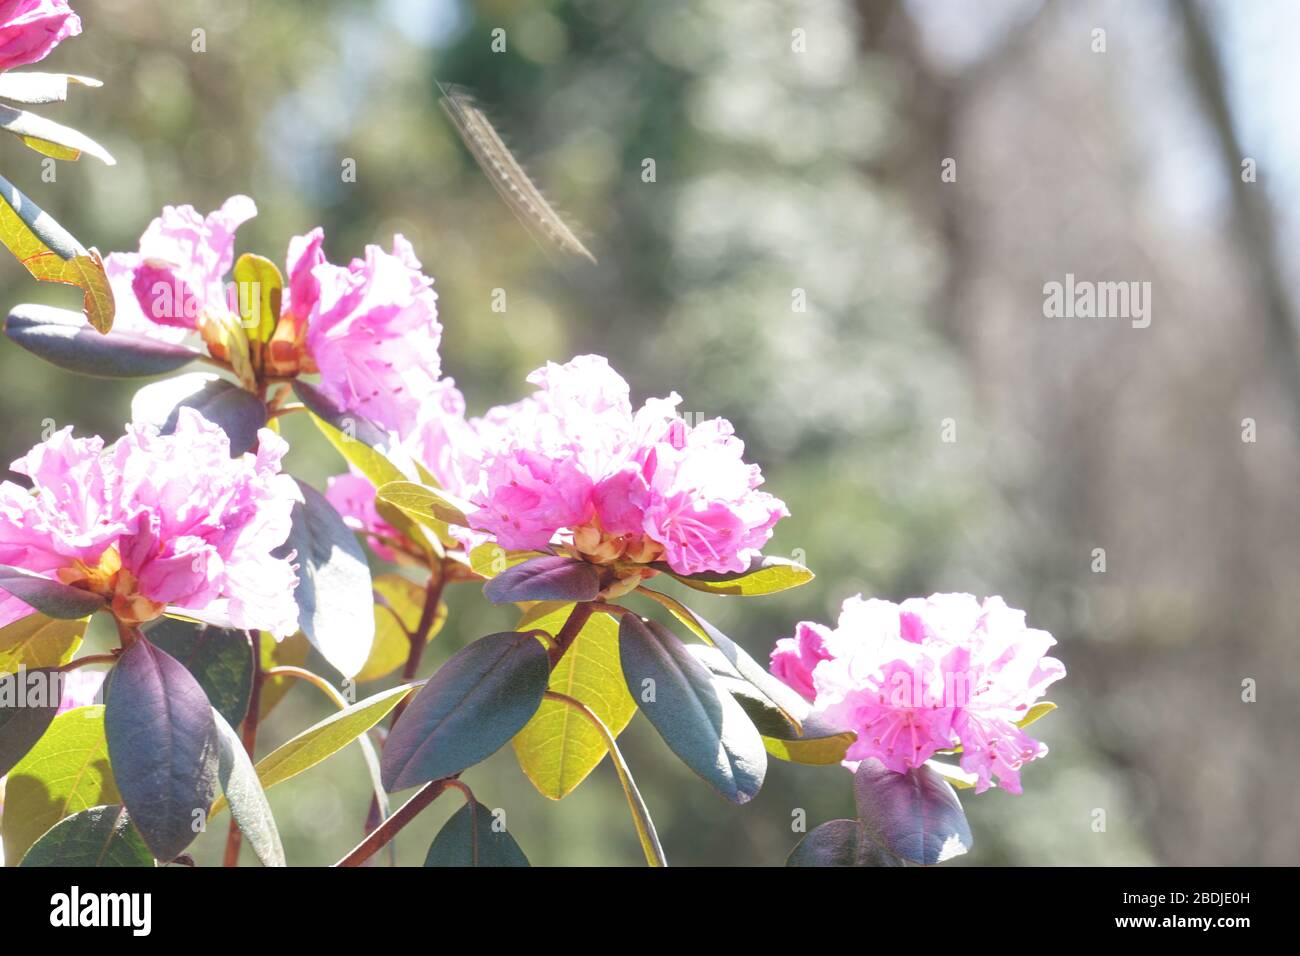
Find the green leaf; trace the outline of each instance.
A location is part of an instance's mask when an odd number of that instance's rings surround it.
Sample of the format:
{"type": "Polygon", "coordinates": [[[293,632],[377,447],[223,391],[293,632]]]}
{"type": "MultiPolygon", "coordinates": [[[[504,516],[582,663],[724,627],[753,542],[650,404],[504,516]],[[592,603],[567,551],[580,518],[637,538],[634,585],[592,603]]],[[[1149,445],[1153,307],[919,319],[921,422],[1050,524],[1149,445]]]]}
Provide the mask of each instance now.
{"type": "Polygon", "coordinates": [[[72,709],[57,716],[35,746],[9,773],[5,793],[5,812],[0,818],[6,861],[15,866],[40,836],[65,817],[91,807],[121,801],[110,766],[104,728],[104,706],[96,705],[72,709]]]}
{"type": "Polygon", "coordinates": [[[251,695],[254,665],[249,637],[243,632],[163,618],[150,625],[145,632],[150,641],[184,665],[196,679],[213,707],[233,726],[238,726],[246,716],[251,695]]]}
{"type": "MultiPolygon", "coordinates": [[[[608,750],[600,734],[587,719],[564,702],[545,699],[531,719],[513,739],[513,749],[522,770],[540,793],[553,800],[564,799],[605,759],[608,750]]],[[[637,710],[624,682],[619,655],[617,624],[605,614],[593,614],[549,677],[548,689],[579,700],[598,716],[616,739],[637,710]]],[[[564,604],[544,616],[529,620],[527,614],[518,629],[540,629],[554,635],[562,627],[574,605],[564,604]]]]}
{"type": "Polygon", "coordinates": [[[471,570],[485,579],[490,579],[510,568],[540,555],[540,552],[530,551],[513,551],[504,549],[493,542],[485,542],[471,550],[469,557],[471,570]]]}
{"type": "Polygon", "coordinates": [[[0,75],[0,98],[29,105],[40,105],[66,101],[69,87],[74,84],[93,88],[102,87],[102,82],[96,79],[79,75],[37,72],[7,72],[0,75]]]}
{"type": "Polygon", "coordinates": [[[204,812],[211,804],[218,785],[218,740],[212,709],[200,685],[183,665],[141,636],[123,654],[108,677],[105,727],[111,761],[122,797],[136,828],[158,860],[169,861],[180,855],[196,837],[204,812]]]}
{"type": "Polygon", "coordinates": [[[0,128],[18,137],[27,145],[42,154],[63,160],[76,161],[84,152],[111,166],[116,164],[115,159],[101,146],[91,138],[74,129],[67,127],[34,113],[16,109],[0,104],[0,128]]]}
{"type": "Polygon", "coordinates": [[[495,605],[526,601],[562,601],[569,602],[594,600],[600,592],[600,575],[595,565],[568,557],[547,555],[530,559],[506,569],[491,579],[484,587],[484,595],[495,605]]]}
{"type": "Polygon", "coordinates": [[[65,867],[88,868],[111,867],[154,867],[154,859],[145,843],[131,825],[126,809],[120,805],[106,805],[89,808],[63,819],[43,835],[28,851],[19,865],[23,867],[65,867]]]}
{"type": "Polygon", "coordinates": [[[807,765],[830,765],[840,763],[845,757],[847,750],[856,738],[854,733],[821,726],[814,722],[805,721],[802,736],[786,737],[775,735],[764,735],[763,740],[765,748],[770,755],[785,761],[807,765]]]}
{"type": "Polygon", "coordinates": [[[305,501],[294,505],[290,535],[284,545],[272,552],[276,557],[285,557],[295,551],[299,581],[294,595],[300,611],[299,626],[313,646],[347,679],[359,673],[368,658],[374,638],[372,583],[364,551],[353,533],[325,497],[309,485],[297,481],[305,501]]]}
{"type": "Polygon", "coordinates": [[[233,277],[238,287],[239,310],[243,326],[250,340],[256,342],[269,341],[280,318],[283,278],[276,264],[267,258],[246,252],[238,258],[233,269],[233,277]]]}
{"type": "Polygon", "coordinates": [[[803,838],[788,857],[786,865],[790,867],[856,867],[903,866],[903,862],[874,843],[856,820],[839,819],[827,822],[817,827],[803,838]]]}
{"type": "Polygon", "coordinates": [[[708,670],[687,650],[678,638],[657,623],[628,614],[621,617],[619,639],[622,668],[628,691],[668,745],[679,758],[729,800],[743,805],[760,790],[766,770],[766,755],[761,736],[739,704],[729,694],[718,691],[708,670]]]}
{"type": "MultiPolygon", "coordinates": [[[[311,419],[317,428],[343,458],[377,488],[391,481],[406,480],[407,474],[388,457],[390,436],[364,418],[354,417],[330,404],[326,398],[307,384],[295,381],[295,391],[308,407],[311,419]]],[[[444,556],[443,542],[449,540],[445,523],[433,528],[435,535],[431,538],[413,518],[398,509],[377,501],[377,511],[404,537],[437,557],[444,556]]]]}
{"type": "MultiPolygon", "coordinates": [[[[426,588],[399,574],[391,573],[377,576],[373,579],[374,601],[375,639],[368,659],[355,679],[358,684],[386,677],[404,665],[410,653],[411,645],[408,633],[414,633],[418,627],[427,595],[426,588]]],[[[446,620],[448,611],[445,603],[440,602],[428,634],[429,640],[438,634],[446,620]]]]}
{"type": "Polygon", "coordinates": [[[118,332],[99,334],[87,324],[79,313],[41,305],[26,304],[15,307],[5,321],[5,333],[16,344],[53,365],[81,374],[110,378],[141,377],[165,374],[180,368],[199,358],[199,353],[180,346],[118,332]]]}
{"type": "Polygon", "coordinates": [[[796,692],[752,658],[745,650],[696,612],[670,596],[643,587],[639,592],[663,606],[700,638],[720,651],[738,675],[751,684],[776,707],[782,712],[794,732],[792,736],[797,736],[812,706],[796,692]]]}
{"type": "Polygon", "coordinates": [[[731,695],[740,705],[762,736],[780,737],[792,733],[792,728],[782,712],[752,684],[742,678],[718,648],[702,644],[687,644],[685,649],[709,670],[716,688],[731,695]]]}
{"type": "Polygon", "coordinates": [[[689,575],[682,575],[672,571],[666,564],[655,564],[656,568],[690,587],[700,591],[717,594],[753,596],[775,593],[806,584],[814,578],[813,572],[799,564],[784,558],[758,556],[752,562],[750,568],[742,572],[705,572],[689,575]]]}
{"type": "Polygon", "coordinates": [[[971,832],[960,803],[952,787],[926,764],[902,774],[889,770],[876,759],[861,762],[853,781],[859,819],[867,835],[884,849],[906,860],[926,865],[938,863],[967,852],[972,844],[971,832]]]}
{"type": "Polygon", "coordinates": [[[258,396],[227,380],[210,373],[190,373],[147,385],[136,392],[131,405],[132,418],[135,423],[153,425],[164,435],[172,434],[176,428],[180,409],[186,407],[193,408],[225,432],[230,442],[232,456],[238,456],[253,449],[258,441],[258,431],[267,424],[266,406],[258,396]]]}
{"type": "Polygon", "coordinates": [[[103,607],[106,602],[103,597],[86,590],[72,587],[23,569],[0,564],[0,589],[19,599],[48,617],[66,620],[82,618],[103,607]]]}
{"type": "Polygon", "coordinates": [[[429,522],[442,522],[464,527],[470,526],[465,511],[474,509],[472,505],[459,499],[447,492],[430,486],[403,480],[388,482],[377,488],[377,500],[385,501],[429,527],[429,522]]]}
{"type": "Polygon", "coordinates": [[[240,738],[218,711],[212,710],[219,748],[219,779],[233,818],[259,860],[267,867],[282,867],[287,865],[276,825],[262,785],[240,738]]]}
{"type": "Polygon", "coordinates": [[[529,861],[507,829],[497,829],[492,811],[471,798],[444,825],[430,846],[424,867],[529,867],[529,861]]]}
{"type": "Polygon", "coordinates": [[[58,672],[50,669],[37,669],[18,673],[0,673],[0,778],[4,777],[36,744],[53,721],[60,703],[58,672]],[[30,695],[33,691],[43,696],[34,703],[30,695]],[[25,682],[25,686],[20,686],[20,679],[25,682]]]}
{"type": "Polygon", "coordinates": [[[71,618],[53,618],[37,612],[26,616],[0,628],[0,674],[16,672],[21,666],[27,668],[56,667],[71,661],[82,642],[89,622],[89,617],[71,618]]]}
{"type": "Polygon", "coordinates": [[[547,686],[549,664],[546,649],[533,635],[507,632],[482,637],[450,657],[413,699],[389,734],[382,756],[381,767],[385,789],[392,792],[457,773],[487,758],[512,738],[536,712],[547,686]]]}
{"type": "Polygon", "coordinates": [[[90,324],[102,334],[111,330],[114,316],[113,293],[98,252],[86,249],[38,206],[6,180],[0,176],[0,240],[36,280],[74,285],[83,290],[83,311],[90,324]]]}
{"type": "Polygon", "coordinates": [[[1056,709],[1057,705],[1053,702],[1049,701],[1041,701],[1031,706],[1026,715],[1016,725],[1022,729],[1029,726],[1056,709]]]}
{"type": "MultiPolygon", "coordinates": [[[[310,653],[310,644],[300,631],[285,639],[278,641],[268,633],[262,631],[260,639],[261,668],[264,672],[280,666],[302,667],[307,663],[310,653]]],[[[264,679],[260,696],[260,718],[265,719],[295,684],[299,683],[294,677],[272,676],[264,679]]]]}
{"type": "MultiPolygon", "coordinates": [[[[324,761],[364,734],[387,716],[416,684],[403,684],[365,699],[328,717],[305,730],[257,762],[255,769],[264,790],[290,779],[324,761]]],[[[211,815],[215,815],[227,805],[224,797],[213,803],[211,815]]]]}

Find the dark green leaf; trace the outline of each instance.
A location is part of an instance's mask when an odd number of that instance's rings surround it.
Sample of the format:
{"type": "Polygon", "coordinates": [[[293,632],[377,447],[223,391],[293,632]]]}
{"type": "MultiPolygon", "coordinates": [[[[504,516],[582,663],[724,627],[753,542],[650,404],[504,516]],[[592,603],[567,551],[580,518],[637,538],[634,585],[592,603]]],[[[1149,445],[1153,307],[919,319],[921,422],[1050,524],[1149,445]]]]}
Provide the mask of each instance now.
{"type": "Polygon", "coordinates": [[[449,659],[411,701],[390,734],[384,748],[381,765],[384,785],[390,793],[459,772],[485,759],[511,739],[536,712],[546,689],[549,671],[546,649],[531,634],[508,632],[486,636],[471,643],[449,659]]]}
{"type": "Polygon", "coordinates": [[[967,852],[973,843],[969,826],[955,791],[941,776],[927,766],[911,769],[906,774],[893,772],[876,760],[862,761],[855,776],[854,786],[859,818],[867,835],[885,849],[906,860],[927,865],[935,864],[967,852]]]}
{"type": "Polygon", "coordinates": [[[258,776],[240,738],[215,708],[213,714],[219,749],[219,779],[233,818],[259,860],[267,867],[282,867],[286,865],[285,856],[271,810],[258,776]]]}
{"type": "Polygon", "coordinates": [[[430,847],[424,865],[428,867],[529,867],[529,861],[507,829],[499,829],[491,811],[471,798],[466,804],[451,817],[439,832],[430,847]]]}
{"type": "Polygon", "coordinates": [[[0,777],[4,777],[38,742],[55,717],[60,701],[56,676],[58,672],[52,669],[38,669],[14,673],[0,673],[0,777]],[[34,706],[31,699],[17,686],[20,680],[26,681],[28,690],[34,677],[39,687],[48,689],[39,705],[34,706]]]}
{"type": "Polygon", "coordinates": [[[67,585],[22,569],[0,564],[0,589],[19,599],[50,618],[70,620],[84,617],[104,607],[105,599],[97,594],[67,585]]]}
{"type": "Polygon", "coordinates": [[[196,679],[213,707],[233,726],[238,726],[246,715],[250,700],[254,667],[250,642],[246,633],[162,617],[147,628],[146,633],[151,642],[183,664],[196,679]]]}
{"type": "Polygon", "coordinates": [[[108,683],[105,725],[110,758],[122,797],[140,834],[159,861],[171,861],[189,845],[201,829],[217,789],[219,744],[211,707],[200,685],[183,665],[142,637],[136,640],[117,662],[108,683]]]}
{"type": "Polygon", "coordinates": [[[157,426],[161,434],[168,435],[175,431],[181,407],[193,408],[209,421],[221,427],[228,437],[232,456],[238,456],[254,448],[258,440],[258,431],[267,424],[266,405],[256,395],[225,379],[206,373],[191,373],[143,386],[132,399],[132,417],[135,422],[157,426]]]}
{"type": "Polygon", "coordinates": [[[109,378],[154,376],[174,371],[201,357],[198,353],[180,346],[119,332],[97,333],[76,312],[45,306],[28,304],[15,307],[6,318],[5,333],[15,343],[39,357],[59,367],[78,373],[109,378]]]}
{"type": "Polygon", "coordinates": [[[746,803],[760,790],[766,770],[766,754],[759,732],[734,698],[717,688],[708,669],[695,658],[676,636],[655,622],[627,614],[621,618],[619,647],[624,677],[630,693],[669,747],[693,770],[734,803],[746,803]]]}
{"type": "Polygon", "coordinates": [[[830,821],[819,826],[805,836],[788,857],[786,865],[790,867],[856,867],[903,866],[903,862],[874,843],[867,835],[858,821],[841,819],[830,821]]]}
{"type": "Polygon", "coordinates": [[[590,563],[563,556],[541,556],[505,569],[485,584],[484,594],[493,604],[505,604],[523,601],[555,601],[574,602],[595,600],[600,590],[599,571],[590,563]]]}
{"type": "Polygon", "coordinates": [[[145,843],[131,825],[126,809],[119,805],[105,805],[90,808],[63,819],[48,831],[30,848],[19,865],[23,867],[66,867],[87,868],[110,867],[154,867],[154,859],[145,843]]]}
{"type": "Polygon", "coordinates": [[[313,488],[298,481],[305,502],[294,505],[292,528],[287,542],[273,553],[280,558],[296,551],[299,581],[294,595],[300,611],[299,627],[324,658],[346,678],[354,677],[366,663],[374,638],[372,582],[364,551],[353,533],[327,499],[313,488]]]}

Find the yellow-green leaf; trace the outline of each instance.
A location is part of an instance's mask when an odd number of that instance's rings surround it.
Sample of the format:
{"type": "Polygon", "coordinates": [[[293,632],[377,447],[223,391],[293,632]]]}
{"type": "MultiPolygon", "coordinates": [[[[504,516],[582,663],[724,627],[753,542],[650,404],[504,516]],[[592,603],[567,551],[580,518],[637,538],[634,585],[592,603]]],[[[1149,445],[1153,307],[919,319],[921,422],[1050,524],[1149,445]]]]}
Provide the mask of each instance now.
{"type": "MultiPolygon", "coordinates": [[[[260,654],[261,668],[266,671],[278,666],[303,666],[307,661],[311,646],[301,630],[290,637],[278,642],[267,632],[261,632],[260,654]]],[[[295,682],[294,678],[277,676],[266,679],[261,687],[260,717],[264,719],[280,701],[295,682]]]]}
{"type": "Polygon", "coordinates": [[[472,505],[457,498],[448,492],[429,486],[403,480],[388,482],[378,487],[376,499],[388,502],[427,526],[436,527],[430,522],[443,522],[464,527],[470,526],[466,511],[472,509],[472,505]]]}
{"type": "Polygon", "coordinates": [[[33,843],[63,818],[91,807],[122,802],[110,768],[104,725],[104,706],[97,705],[72,709],[57,716],[35,746],[9,773],[5,794],[5,811],[1,820],[6,864],[15,866],[33,843]]]}
{"type": "Polygon", "coordinates": [[[541,556],[541,552],[531,551],[517,551],[507,550],[493,542],[486,542],[472,549],[469,556],[470,568],[477,574],[487,579],[491,579],[507,569],[532,558],[541,556]]]}
{"type": "Polygon", "coordinates": [[[0,629],[0,673],[14,673],[21,667],[28,669],[59,666],[70,661],[80,646],[90,618],[70,619],[56,619],[37,612],[13,622],[0,629]]]}
{"type": "Polygon", "coordinates": [[[799,563],[784,558],[760,556],[754,559],[750,568],[742,572],[705,572],[689,575],[676,574],[665,566],[656,566],[691,588],[708,593],[732,595],[754,596],[775,593],[806,584],[814,578],[813,572],[799,563]]]}
{"type": "MultiPolygon", "coordinates": [[[[255,767],[264,790],[306,771],[344,748],[382,720],[417,684],[409,683],[381,692],[328,717],[299,734],[258,762],[255,767]]],[[[227,805],[223,796],[214,801],[210,815],[214,815],[227,805]]]]}
{"type": "MultiPolygon", "coordinates": [[[[547,699],[513,740],[514,751],[523,771],[541,794],[558,801],[573,791],[606,756],[607,748],[599,733],[587,719],[565,703],[547,699]]],[[[596,714],[616,738],[636,713],[636,704],[627,689],[620,665],[617,623],[604,613],[594,613],[550,676],[548,689],[579,700],[596,714]]],[[[542,629],[554,635],[563,625],[574,605],[562,604],[540,616],[526,612],[518,630],[542,629]]]]}
{"type": "Polygon", "coordinates": [[[1048,701],[1041,701],[1030,707],[1024,718],[1017,722],[1017,727],[1024,728],[1034,723],[1051,712],[1058,708],[1054,702],[1048,701]]]}
{"type": "Polygon", "coordinates": [[[90,324],[100,332],[107,333],[112,327],[114,312],[113,293],[98,252],[86,249],[37,205],[5,179],[0,176],[0,240],[36,280],[74,285],[83,290],[83,311],[90,324]]]}
{"type": "Polygon", "coordinates": [[[764,746],[768,753],[782,760],[808,765],[827,765],[840,763],[844,758],[846,751],[856,738],[852,732],[842,732],[825,736],[813,736],[809,734],[803,737],[788,739],[767,736],[763,737],[764,746]]]}
{"type": "Polygon", "coordinates": [[[279,320],[283,285],[283,280],[280,271],[274,262],[261,256],[245,252],[234,264],[233,276],[238,288],[239,309],[244,328],[250,340],[260,342],[269,341],[279,320]]]}
{"type": "MultiPolygon", "coordinates": [[[[375,638],[369,658],[355,679],[359,683],[376,680],[388,675],[403,665],[409,656],[411,643],[408,635],[416,630],[420,621],[426,597],[426,588],[398,574],[377,575],[372,581],[376,596],[374,608],[375,624],[375,638]]],[[[430,640],[440,631],[447,617],[447,606],[440,602],[428,634],[430,640]]]]}

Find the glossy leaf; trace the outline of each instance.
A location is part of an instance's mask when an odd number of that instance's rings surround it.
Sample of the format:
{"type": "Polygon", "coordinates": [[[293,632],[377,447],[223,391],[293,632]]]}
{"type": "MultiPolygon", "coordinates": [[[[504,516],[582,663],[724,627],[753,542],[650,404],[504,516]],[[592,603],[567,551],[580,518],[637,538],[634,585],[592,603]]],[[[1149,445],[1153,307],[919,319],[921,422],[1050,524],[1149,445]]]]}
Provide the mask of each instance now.
{"type": "Polygon", "coordinates": [[[540,552],[507,550],[492,542],[485,542],[472,549],[469,555],[470,567],[475,573],[486,579],[491,579],[509,568],[539,556],[540,552]]]}
{"type": "Polygon", "coordinates": [[[385,789],[392,792],[460,772],[489,756],[511,739],[536,712],[547,686],[549,666],[546,650],[533,635],[508,632],[481,637],[452,656],[414,697],[390,733],[382,755],[381,767],[385,789]]]}
{"type": "Polygon", "coordinates": [[[708,670],[685,647],[677,637],[657,623],[628,614],[621,617],[619,643],[623,674],[630,694],[670,748],[691,768],[727,799],[737,803],[746,803],[760,790],[766,770],[766,754],[760,734],[738,703],[729,694],[718,691],[708,670]]]}
{"type": "Polygon", "coordinates": [[[530,865],[525,855],[508,830],[498,828],[491,810],[471,798],[444,825],[435,838],[426,856],[424,867],[526,867],[530,865]]]}
{"type": "Polygon", "coordinates": [[[112,378],[148,377],[172,372],[199,358],[199,353],[181,346],[120,332],[98,333],[76,312],[47,306],[27,304],[14,307],[5,321],[5,334],[18,345],[51,364],[81,374],[112,378]]]}
{"type": "Polygon", "coordinates": [[[183,665],[144,638],[137,639],[121,657],[108,679],[105,727],[111,760],[121,794],[136,828],[158,860],[169,861],[181,854],[196,836],[218,787],[218,740],[211,707],[200,685],[183,665]]]}
{"type": "Polygon", "coordinates": [[[814,573],[802,565],[784,558],[759,556],[752,561],[750,568],[742,572],[702,572],[690,575],[684,575],[674,572],[666,565],[655,565],[658,569],[696,590],[717,594],[753,596],[775,593],[806,584],[814,578],[814,573]]]}
{"type": "Polygon", "coordinates": [[[466,516],[468,510],[472,510],[473,506],[440,489],[408,481],[389,481],[377,489],[377,499],[387,502],[405,513],[422,522],[442,522],[464,527],[469,527],[469,520],[466,516]]]}
{"type": "Polygon", "coordinates": [[[81,85],[90,88],[102,87],[102,82],[94,78],[70,74],[38,72],[11,72],[0,73],[0,98],[29,105],[40,105],[66,101],[70,85],[81,85]]]}
{"type": "Polygon", "coordinates": [[[163,618],[151,624],[145,632],[149,640],[184,665],[196,679],[212,706],[233,726],[238,726],[246,716],[251,695],[254,664],[250,642],[246,632],[196,624],[163,618]]]}
{"type": "Polygon", "coordinates": [[[74,285],[83,290],[83,311],[87,320],[98,331],[107,332],[111,329],[114,315],[114,302],[111,287],[98,252],[86,249],[38,206],[6,180],[0,176],[0,240],[36,280],[74,285]]]}
{"type": "Polygon", "coordinates": [[[1022,729],[1029,726],[1048,714],[1057,709],[1057,705],[1053,702],[1049,701],[1039,701],[1031,706],[1025,716],[1016,725],[1022,729]]]}
{"type": "Polygon", "coordinates": [[[237,826],[262,864],[268,867],[282,867],[286,865],[284,852],[269,804],[258,776],[240,738],[218,711],[212,710],[219,749],[218,772],[222,790],[237,826]]]}
{"type": "MultiPolygon", "coordinates": [[[[375,638],[369,657],[355,679],[359,683],[377,680],[392,673],[404,665],[410,653],[411,641],[408,635],[418,628],[427,594],[424,587],[399,574],[383,574],[373,578],[375,638]]],[[[447,606],[440,602],[429,630],[428,639],[432,639],[441,629],[447,618],[447,606]]]]}
{"type": "MultiPolygon", "coordinates": [[[[310,644],[302,633],[298,632],[286,639],[279,641],[265,631],[260,635],[261,667],[264,672],[280,666],[302,667],[307,663],[310,655],[310,644]]],[[[260,696],[260,716],[263,720],[279,703],[292,687],[299,683],[295,678],[283,676],[270,676],[263,680],[260,696]]]]}
{"type": "Polygon", "coordinates": [[[359,673],[368,658],[374,637],[374,619],[372,611],[372,583],[364,551],[353,533],[327,499],[312,487],[298,481],[304,500],[293,507],[292,527],[288,540],[272,554],[282,558],[295,551],[299,581],[294,595],[300,609],[299,626],[306,637],[328,662],[347,679],[359,673]]]}
{"type": "Polygon", "coordinates": [[[67,585],[22,569],[0,564],[0,589],[19,599],[48,617],[65,620],[83,618],[104,606],[106,600],[97,594],[67,585]]]}
{"type": "Polygon", "coordinates": [[[254,448],[258,440],[258,431],[267,424],[266,406],[256,395],[229,381],[209,373],[190,373],[147,385],[140,389],[132,399],[131,411],[133,422],[156,426],[163,435],[174,433],[181,407],[194,408],[209,421],[221,427],[229,439],[233,456],[238,456],[254,448]]]}
{"type": "MultiPolygon", "coordinates": [[[[346,442],[356,441],[386,456],[390,449],[391,439],[388,431],[361,414],[342,408],[313,386],[300,380],[295,380],[293,384],[294,393],[312,414],[341,434],[346,442]]],[[[325,432],[327,438],[339,447],[329,432],[325,432]]],[[[340,447],[340,452],[347,456],[340,447]]]]}
{"type": "Polygon", "coordinates": [[[9,773],[5,793],[5,812],[0,817],[5,860],[14,866],[44,833],[65,817],[95,806],[121,802],[110,765],[104,727],[104,706],[96,705],[72,709],[57,716],[35,746],[9,773]]]}
{"type": "Polygon", "coordinates": [[[952,787],[927,765],[911,769],[905,774],[893,772],[875,759],[861,762],[854,779],[855,796],[860,821],[867,835],[885,849],[906,860],[929,866],[967,852],[972,844],[971,832],[960,803],[952,787]]]}
{"type": "Polygon", "coordinates": [[[665,607],[694,633],[707,643],[718,649],[739,676],[750,683],[782,712],[797,735],[803,720],[811,709],[810,704],[791,688],[773,675],[735,642],[696,612],[670,596],[648,589],[641,589],[640,593],[665,607]]]}
{"type": "MultiPolygon", "coordinates": [[[[522,770],[541,794],[557,801],[571,793],[608,755],[604,740],[588,719],[563,702],[547,699],[511,743],[522,770]]],[[[576,699],[596,714],[616,739],[636,713],[636,704],[628,692],[623,678],[619,654],[617,624],[606,614],[593,614],[549,676],[548,689],[576,699]]],[[[518,626],[520,630],[537,629],[557,634],[574,605],[565,603],[541,617],[524,619],[518,626]]]]}
{"type": "Polygon", "coordinates": [[[37,152],[62,160],[75,161],[84,153],[90,155],[110,166],[116,165],[115,159],[99,144],[81,132],[34,113],[13,108],[0,104],[0,128],[16,136],[37,152]]]}
{"type": "Polygon", "coordinates": [[[600,579],[598,569],[590,563],[563,556],[547,556],[533,558],[505,569],[486,583],[483,594],[495,605],[526,601],[560,601],[573,602],[594,600],[600,592],[600,579]]]}
{"type": "MultiPolygon", "coordinates": [[[[314,724],[257,762],[255,769],[264,791],[315,766],[356,740],[386,717],[416,685],[404,684],[365,699],[314,724]]],[[[220,798],[212,805],[213,816],[227,805],[225,799],[220,798]]]]}
{"type": "Polygon", "coordinates": [[[280,318],[283,289],[283,278],[277,265],[267,258],[246,252],[238,258],[233,267],[233,279],[237,283],[240,317],[249,339],[255,342],[265,342],[269,340],[280,318]]]}
{"type": "Polygon", "coordinates": [[[805,836],[788,857],[786,865],[790,867],[856,867],[903,866],[903,861],[889,853],[872,841],[858,821],[842,819],[830,821],[819,826],[805,836]]]}
{"type": "Polygon", "coordinates": [[[23,867],[65,867],[88,868],[113,867],[154,867],[155,861],[144,841],[131,825],[127,810],[122,805],[106,805],[89,808],[63,819],[43,835],[26,854],[19,865],[23,867]]]}
{"type": "Polygon", "coordinates": [[[89,618],[53,618],[37,612],[18,619],[0,629],[0,674],[15,672],[21,667],[29,668],[54,667],[70,662],[82,642],[89,622],[89,618]]]}
{"type": "Polygon", "coordinates": [[[19,673],[0,673],[0,778],[4,777],[37,743],[53,721],[60,702],[57,672],[47,669],[36,669],[19,673]],[[41,698],[34,702],[28,690],[43,694],[41,698]],[[25,688],[19,685],[20,680],[26,682],[25,688]]]}

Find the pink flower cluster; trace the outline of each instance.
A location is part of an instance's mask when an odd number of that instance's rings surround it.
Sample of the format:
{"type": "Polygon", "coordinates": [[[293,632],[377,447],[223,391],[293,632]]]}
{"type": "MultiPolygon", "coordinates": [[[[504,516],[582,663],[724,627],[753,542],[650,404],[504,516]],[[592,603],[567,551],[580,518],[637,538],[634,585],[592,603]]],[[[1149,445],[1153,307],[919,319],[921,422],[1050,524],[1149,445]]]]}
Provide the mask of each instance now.
{"type": "MultiPolygon", "coordinates": [[[[160,436],[143,427],[128,426],[126,435],[107,451],[101,438],[74,439],[69,428],[60,430],[11,466],[33,482],[30,490],[7,480],[0,484],[0,562],[104,595],[118,618],[132,624],[158,617],[167,605],[226,618],[234,627],[266,630],[281,638],[297,630],[298,610],[293,597],[297,577],[289,559],[270,555],[289,536],[293,503],[301,498],[295,482],[279,470],[287,444],[270,429],[259,432],[259,451],[232,459],[226,433],[192,409],[181,408],[173,435],[160,436]]],[[[24,602],[0,591],[0,626],[33,612],[24,602]]]]}
{"type": "MultiPolygon", "coordinates": [[[[559,543],[598,563],[664,561],[677,573],[744,571],[769,538],[776,522],[788,513],[782,501],[758,489],[763,480],[759,468],[742,460],[744,447],[727,421],[718,418],[692,426],[675,414],[680,398],[652,399],[634,411],[627,383],[599,356],[585,354],[563,365],[551,363],[527,377],[539,390],[516,404],[494,408],[481,418],[465,421],[463,397],[449,385],[427,409],[406,448],[449,490],[475,505],[468,515],[475,530],[489,533],[507,549],[542,550],[559,543]]],[[[331,500],[361,528],[383,531],[366,507],[368,482],[350,475],[331,484],[331,500]]]]}
{"type": "Polygon", "coordinates": [[[1022,765],[1047,754],[1047,747],[1016,726],[1049,685],[1066,674],[1062,662],[1046,655],[1055,642],[1049,633],[1026,626],[1024,612],[1009,608],[999,596],[980,601],[968,594],[935,594],[928,598],[913,598],[898,604],[859,596],[845,600],[836,629],[803,621],[793,637],[778,641],[771,658],[771,671],[813,703],[814,711],[834,725],[854,731],[857,737],[846,753],[846,765],[873,758],[899,773],[922,764],[937,752],[961,746],[960,767],[976,777],[977,793],[994,785],[1019,794],[1022,765]]]}
{"type": "MultiPolygon", "coordinates": [[[[320,372],[320,389],[343,409],[361,414],[383,427],[405,432],[416,427],[421,409],[439,384],[441,327],[437,319],[436,294],[407,240],[396,235],[391,254],[371,245],[345,268],[328,263],[322,250],[323,231],[318,228],[290,242],[280,317],[270,341],[249,359],[251,374],[282,377],[320,372]]],[[[221,359],[229,345],[220,328],[239,321],[240,291],[225,279],[234,264],[235,230],[257,213],[254,202],[246,196],[235,196],[205,218],[191,206],[166,207],[145,231],[137,253],[111,253],[104,262],[118,302],[117,329],[178,342],[190,331],[199,331],[221,359]]]]}
{"type": "Polygon", "coordinates": [[[0,72],[42,60],[63,40],[81,33],[80,19],[65,0],[0,0],[0,72]]]}

